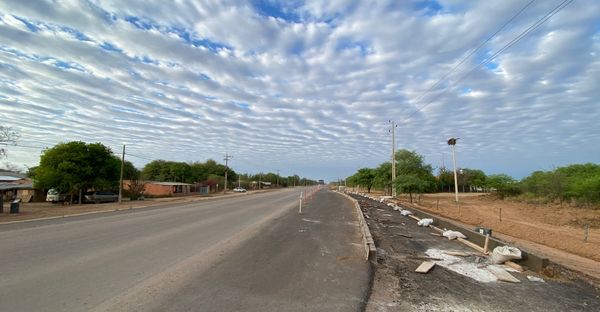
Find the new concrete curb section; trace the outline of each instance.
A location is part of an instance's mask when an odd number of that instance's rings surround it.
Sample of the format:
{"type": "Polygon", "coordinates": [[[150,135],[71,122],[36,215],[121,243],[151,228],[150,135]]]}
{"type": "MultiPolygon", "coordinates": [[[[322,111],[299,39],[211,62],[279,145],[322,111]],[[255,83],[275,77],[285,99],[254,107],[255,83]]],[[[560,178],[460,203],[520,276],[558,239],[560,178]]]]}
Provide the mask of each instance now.
{"type": "MultiPolygon", "coordinates": [[[[483,246],[485,242],[485,236],[473,230],[456,225],[449,220],[439,216],[427,213],[410,204],[402,203],[398,205],[406,209],[410,209],[414,215],[420,218],[430,218],[434,220],[434,225],[438,226],[438,227],[461,232],[467,236],[469,241],[481,246],[483,246]]],[[[524,266],[533,271],[539,272],[547,266],[549,262],[548,259],[533,254],[520,249],[522,253],[522,260],[515,260],[514,262],[524,266]]],[[[508,245],[506,243],[492,237],[490,237],[488,244],[488,249],[492,251],[495,247],[508,245]]],[[[367,198],[378,201],[378,200],[367,196],[367,198]]],[[[384,203],[388,202],[384,198],[384,203]]],[[[357,194],[361,196],[366,196],[361,194],[357,194]]]]}
{"type": "Polygon", "coordinates": [[[377,251],[371,234],[367,224],[365,220],[359,204],[357,200],[346,194],[338,191],[338,194],[342,195],[354,203],[355,211],[358,220],[362,238],[363,244],[365,248],[365,259],[368,261],[375,261],[377,257],[377,251]]]}

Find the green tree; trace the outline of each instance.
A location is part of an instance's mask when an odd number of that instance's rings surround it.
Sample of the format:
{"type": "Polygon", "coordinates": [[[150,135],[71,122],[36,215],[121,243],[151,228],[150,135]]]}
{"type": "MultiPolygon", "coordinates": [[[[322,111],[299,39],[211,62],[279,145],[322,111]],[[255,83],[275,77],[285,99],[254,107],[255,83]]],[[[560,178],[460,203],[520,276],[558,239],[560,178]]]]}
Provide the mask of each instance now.
{"type": "Polygon", "coordinates": [[[359,186],[367,188],[367,192],[370,193],[372,187],[375,182],[376,172],[374,169],[368,168],[362,168],[357,171],[357,172],[353,177],[354,183],[359,186]]]}
{"type": "Polygon", "coordinates": [[[416,151],[411,151],[404,149],[402,149],[397,151],[395,155],[396,165],[396,175],[413,175],[418,177],[422,179],[426,179],[431,180],[432,176],[432,169],[431,165],[425,164],[424,161],[423,156],[419,155],[416,151]]]}
{"type": "Polygon", "coordinates": [[[120,169],[120,162],[114,156],[109,148],[99,143],[70,142],[68,143],[61,143],[51,148],[44,151],[41,157],[39,166],[35,171],[34,181],[37,188],[56,188],[63,192],[67,192],[73,195],[80,191],[84,191],[90,188],[97,189],[104,189],[115,188],[118,184],[120,169]]]}
{"type": "Polygon", "coordinates": [[[435,178],[433,177],[431,165],[425,164],[423,156],[418,154],[416,151],[411,151],[404,149],[402,149],[397,151],[395,155],[396,165],[396,182],[394,186],[396,190],[402,193],[409,193],[412,202],[412,194],[425,192],[431,190],[435,183],[435,178]]]}
{"type": "Polygon", "coordinates": [[[505,196],[516,195],[520,192],[518,182],[508,175],[504,174],[494,174],[496,175],[491,175],[487,177],[486,185],[497,193],[499,197],[504,198],[505,196]]]}
{"type": "Polygon", "coordinates": [[[437,182],[441,191],[446,191],[451,192],[454,184],[453,176],[453,172],[449,170],[442,166],[439,170],[437,182]]]}
{"type": "Polygon", "coordinates": [[[430,183],[426,180],[414,174],[409,174],[405,175],[402,175],[396,178],[394,185],[397,192],[402,193],[408,193],[411,203],[413,200],[413,193],[422,193],[426,191],[430,187],[430,183]]]}
{"type": "Polygon", "coordinates": [[[391,162],[384,162],[374,169],[375,174],[374,181],[374,186],[384,189],[391,193],[391,189],[392,185],[391,180],[392,180],[391,169],[391,162]]]}

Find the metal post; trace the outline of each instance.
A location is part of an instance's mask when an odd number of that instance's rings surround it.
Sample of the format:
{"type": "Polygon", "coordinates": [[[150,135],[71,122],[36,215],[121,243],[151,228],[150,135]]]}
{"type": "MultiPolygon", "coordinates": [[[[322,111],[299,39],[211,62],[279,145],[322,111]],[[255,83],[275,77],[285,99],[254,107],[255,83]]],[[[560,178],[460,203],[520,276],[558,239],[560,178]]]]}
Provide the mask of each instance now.
{"type": "Polygon", "coordinates": [[[120,172],[120,181],[119,186],[118,203],[121,204],[122,204],[123,183],[124,166],[125,152],[125,145],[123,145],[121,169],[120,172]]]}

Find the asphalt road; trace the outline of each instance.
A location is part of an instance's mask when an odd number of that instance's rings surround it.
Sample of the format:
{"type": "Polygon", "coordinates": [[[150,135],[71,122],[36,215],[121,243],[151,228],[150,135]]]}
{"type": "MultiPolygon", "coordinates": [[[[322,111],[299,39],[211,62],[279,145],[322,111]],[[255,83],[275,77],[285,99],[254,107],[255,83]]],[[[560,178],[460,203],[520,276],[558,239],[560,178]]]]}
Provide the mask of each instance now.
{"type": "Polygon", "coordinates": [[[323,191],[306,206],[304,215],[296,214],[298,193],[296,189],[156,208],[7,225],[0,225],[0,311],[270,311],[293,310],[354,311],[362,307],[368,286],[368,265],[360,259],[360,237],[349,202],[330,192],[323,191]]]}

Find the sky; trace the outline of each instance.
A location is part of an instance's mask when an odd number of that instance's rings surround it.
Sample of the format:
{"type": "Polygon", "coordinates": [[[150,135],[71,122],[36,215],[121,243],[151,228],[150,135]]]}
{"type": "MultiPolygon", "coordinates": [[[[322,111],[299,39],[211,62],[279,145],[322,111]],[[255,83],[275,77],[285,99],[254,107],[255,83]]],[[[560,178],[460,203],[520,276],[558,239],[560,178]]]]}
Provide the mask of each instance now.
{"type": "Polygon", "coordinates": [[[102,142],[118,154],[125,143],[126,158],[140,168],[153,159],[191,162],[212,159],[222,162],[226,152],[233,156],[229,163],[236,172],[277,172],[330,181],[349,176],[361,167],[375,167],[391,157],[390,119],[396,122],[396,147],[417,151],[435,168],[452,166],[452,154],[446,139],[457,136],[456,155],[458,167],[481,169],[488,174],[505,173],[519,179],[536,170],[548,170],[573,163],[600,162],[600,1],[575,0],[537,27],[530,28],[564,1],[542,0],[332,1],[229,1],[67,0],[43,1],[1,0],[0,5],[0,123],[20,132],[19,146],[8,146],[5,162],[24,168],[37,165],[43,148],[67,141],[102,142]]]}

